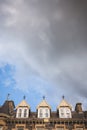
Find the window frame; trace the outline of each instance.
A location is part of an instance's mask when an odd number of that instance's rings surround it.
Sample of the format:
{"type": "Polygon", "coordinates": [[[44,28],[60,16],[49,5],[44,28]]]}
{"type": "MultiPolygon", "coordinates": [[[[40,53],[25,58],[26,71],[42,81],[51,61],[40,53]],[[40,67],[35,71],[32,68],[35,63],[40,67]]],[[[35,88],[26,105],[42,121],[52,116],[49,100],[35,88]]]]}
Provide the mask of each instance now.
{"type": "Polygon", "coordinates": [[[38,109],[38,118],[50,118],[50,109],[47,107],[42,107],[38,109]]]}
{"type": "Polygon", "coordinates": [[[25,108],[23,114],[24,118],[28,117],[27,116],[28,110],[29,109],[25,108]]]}
{"type": "Polygon", "coordinates": [[[22,108],[19,108],[18,111],[18,118],[21,118],[22,114],[22,108]]]}

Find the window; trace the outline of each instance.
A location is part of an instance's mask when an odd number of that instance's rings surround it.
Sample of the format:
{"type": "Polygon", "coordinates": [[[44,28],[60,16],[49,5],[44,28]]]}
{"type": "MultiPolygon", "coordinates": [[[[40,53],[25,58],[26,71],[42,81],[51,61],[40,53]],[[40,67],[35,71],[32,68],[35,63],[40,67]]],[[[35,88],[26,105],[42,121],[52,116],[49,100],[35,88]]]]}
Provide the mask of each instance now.
{"type": "Polygon", "coordinates": [[[64,116],[64,113],[61,113],[61,116],[64,116]]]}
{"type": "Polygon", "coordinates": [[[16,118],[28,118],[29,114],[29,110],[28,107],[19,107],[18,109],[17,107],[16,118]]]}
{"type": "Polygon", "coordinates": [[[68,119],[69,117],[70,119],[70,113],[66,113],[68,119]]]}
{"type": "Polygon", "coordinates": [[[38,117],[41,118],[49,118],[50,116],[50,112],[49,108],[45,107],[42,107],[38,109],[38,117]]]}
{"type": "Polygon", "coordinates": [[[43,115],[44,114],[40,113],[40,117],[43,117],[43,115]]]}
{"type": "Polygon", "coordinates": [[[48,109],[45,109],[45,117],[48,117],[48,109]]]}
{"type": "Polygon", "coordinates": [[[62,118],[71,118],[72,117],[70,108],[66,107],[63,107],[59,108],[59,117],[62,118]]]}
{"type": "Polygon", "coordinates": [[[66,111],[66,116],[67,118],[71,118],[71,114],[70,115],[71,111],[70,113],[70,109],[67,108],[66,111]]]}
{"type": "Polygon", "coordinates": [[[41,108],[40,110],[39,117],[43,117],[43,112],[41,108]]]}
{"type": "Polygon", "coordinates": [[[21,117],[22,115],[22,109],[19,109],[18,113],[18,117],[21,117]]]}
{"type": "Polygon", "coordinates": [[[61,112],[61,118],[65,117],[64,112],[61,112]]]}
{"type": "Polygon", "coordinates": [[[64,110],[62,109],[60,109],[61,113],[61,116],[64,117],[64,110]]]}
{"type": "Polygon", "coordinates": [[[27,117],[27,109],[24,109],[24,117],[27,117]]]}
{"type": "Polygon", "coordinates": [[[61,113],[63,113],[65,111],[62,109],[60,109],[61,113]]]}

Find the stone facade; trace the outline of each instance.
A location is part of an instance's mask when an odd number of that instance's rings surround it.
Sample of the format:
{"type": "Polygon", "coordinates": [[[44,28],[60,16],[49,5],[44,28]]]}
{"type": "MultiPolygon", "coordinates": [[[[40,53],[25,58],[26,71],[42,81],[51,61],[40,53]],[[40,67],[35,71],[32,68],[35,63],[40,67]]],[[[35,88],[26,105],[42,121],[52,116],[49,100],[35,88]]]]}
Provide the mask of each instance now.
{"type": "Polygon", "coordinates": [[[36,112],[32,112],[30,109],[30,107],[26,102],[24,99],[17,107],[15,107],[14,102],[10,100],[6,100],[2,106],[0,108],[0,130],[87,130],[87,111],[83,111],[82,108],[81,103],[77,103],[74,111],[72,111],[71,105],[66,102],[64,98],[59,105],[58,104],[57,111],[52,111],[50,106],[48,104],[44,98],[41,103],[37,106],[37,108],[36,112]],[[60,117],[59,110],[63,109],[64,107],[64,113],[65,111],[69,114],[66,109],[68,108],[71,115],[70,117],[66,116],[64,117],[60,117]],[[17,113],[20,108],[27,111],[24,111],[24,117],[22,112],[22,116],[19,117],[17,114],[17,113]],[[44,109],[44,113],[47,116],[43,116],[43,111],[42,111],[42,115],[41,117],[37,115],[41,114],[41,113],[38,113],[40,109],[44,109]],[[28,115],[26,114],[27,112],[28,109],[28,115]],[[46,110],[46,114],[45,111],[45,109],[46,110]],[[50,110],[50,114],[48,112],[49,112],[50,110]]]}

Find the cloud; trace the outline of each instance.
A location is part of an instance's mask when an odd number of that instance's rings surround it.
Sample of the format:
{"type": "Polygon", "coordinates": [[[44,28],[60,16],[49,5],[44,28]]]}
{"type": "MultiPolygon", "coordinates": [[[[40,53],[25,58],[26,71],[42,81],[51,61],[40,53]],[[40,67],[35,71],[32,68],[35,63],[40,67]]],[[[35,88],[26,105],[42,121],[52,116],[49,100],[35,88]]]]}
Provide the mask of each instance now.
{"type": "Polygon", "coordinates": [[[83,0],[72,1],[68,0],[64,1],[60,0],[31,0],[33,1],[28,0],[12,1],[4,0],[0,5],[0,17],[1,21],[0,25],[1,29],[0,34],[1,34],[0,43],[0,60],[1,66],[7,63],[15,67],[15,72],[13,76],[16,82],[16,88],[24,91],[28,91],[32,89],[44,95],[44,94],[48,95],[49,99],[53,100],[57,100],[57,95],[60,95],[64,94],[68,96],[67,97],[71,96],[72,92],[75,94],[70,97],[79,100],[82,96],[82,100],[87,97],[86,95],[87,87],[86,89],[87,83],[86,79],[87,75],[87,42],[87,36],[86,38],[87,30],[87,22],[86,13],[87,9],[86,6],[87,0],[81,1],[83,0]],[[51,95],[53,95],[54,99],[51,98],[51,95]],[[30,83],[34,81],[36,83],[30,83]]]}

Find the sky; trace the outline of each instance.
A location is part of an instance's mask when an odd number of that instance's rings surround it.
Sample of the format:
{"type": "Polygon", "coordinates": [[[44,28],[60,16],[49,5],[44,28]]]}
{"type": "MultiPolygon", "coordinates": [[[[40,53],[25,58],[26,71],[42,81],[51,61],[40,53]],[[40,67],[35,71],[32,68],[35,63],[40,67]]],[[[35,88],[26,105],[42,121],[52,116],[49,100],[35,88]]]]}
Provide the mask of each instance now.
{"type": "Polygon", "coordinates": [[[10,100],[14,100],[16,106],[22,100],[24,95],[26,96],[26,100],[29,104],[31,106],[31,110],[34,111],[36,110],[36,106],[41,102],[43,96],[45,96],[47,101],[51,106],[52,110],[56,110],[56,108],[62,99],[63,94],[66,100],[72,105],[74,109],[76,103],[81,102],[83,106],[83,109],[87,110],[87,0],[0,0],[0,105],[2,105],[7,98],[7,94],[10,93],[10,100]]]}

